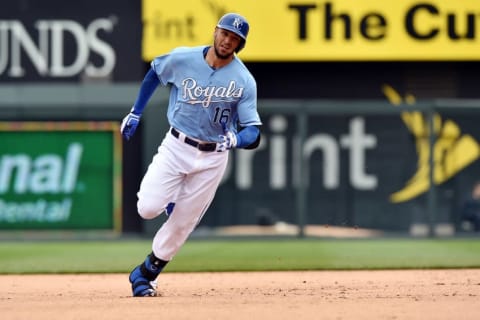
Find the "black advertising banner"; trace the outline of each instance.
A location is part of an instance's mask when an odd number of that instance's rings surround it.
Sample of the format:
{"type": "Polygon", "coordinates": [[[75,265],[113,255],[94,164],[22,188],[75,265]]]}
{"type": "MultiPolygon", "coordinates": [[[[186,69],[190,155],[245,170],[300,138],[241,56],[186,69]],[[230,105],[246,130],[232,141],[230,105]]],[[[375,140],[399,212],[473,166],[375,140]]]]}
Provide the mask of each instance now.
{"type": "Polygon", "coordinates": [[[133,0],[112,0],[102,1],[88,0],[80,1],[44,0],[3,1],[0,13],[0,82],[77,81],[129,81],[141,79],[144,72],[141,56],[141,38],[142,28],[140,18],[141,2],[133,0]]]}
{"type": "MultiPolygon", "coordinates": [[[[296,115],[275,114],[263,116],[262,145],[254,151],[236,150],[229,167],[218,195],[203,223],[214,225],[245,224],[256,224],[264,216],[272,216],[281,221],[297,224],[296,207],[296,187],[298,183],[300,154],[306,158],[307,217],[305,223],[381,229],[396,231],[407,231],[415,224],[428,224],[428,202],[430,163],[428,123],[423,113],[415,111],[386,115],[309,115],[307,136],[302,146],[297,141],[296,115]]],[[[458,210],[463,199],[469,193],[474,182],[480,178],[480,130],[478,126],[479,113],[468,114],[439,112],[435,116],[435,128],[437,139],[433,148],[434,178],[437,195],[436,223],[456,224],[460,218],[458,210]]]]}

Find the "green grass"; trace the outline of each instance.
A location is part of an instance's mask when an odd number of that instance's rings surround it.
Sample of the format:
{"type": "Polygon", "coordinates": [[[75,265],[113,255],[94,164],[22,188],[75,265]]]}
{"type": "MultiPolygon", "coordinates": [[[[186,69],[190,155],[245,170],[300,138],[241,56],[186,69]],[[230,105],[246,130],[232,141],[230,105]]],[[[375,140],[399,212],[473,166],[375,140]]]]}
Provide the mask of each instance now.
{"type": "MultiPolygon", "coordinates": [[[[480,239],[387,239],[353,240],[298,239],[272,240],[189,240],[175,258],[166,268],[164,272],[245,271],[301,270],[333,270],[378,269],[435,268],[480,268],[480,239]]],[[[151,241],[120,241],[16,242],[0,242],[0,274],[51,273],[119,273],[128,272],[137,264],[141,262],[151,249],[151,241]]]]}

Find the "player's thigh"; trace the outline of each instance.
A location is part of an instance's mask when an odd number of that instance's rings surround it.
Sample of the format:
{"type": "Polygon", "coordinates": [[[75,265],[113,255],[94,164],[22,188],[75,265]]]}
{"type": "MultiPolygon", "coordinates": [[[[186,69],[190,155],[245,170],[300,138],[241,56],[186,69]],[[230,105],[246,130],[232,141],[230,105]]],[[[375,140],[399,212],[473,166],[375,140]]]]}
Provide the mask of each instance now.
{"type": "Polygon", "coordinates": [[[138,198],[138,202],[137,205],[140,215],[150,218],[161,213],[170,202],[174,201],[184,177],[180,170],[174,166],[171,161],[165,161],[164,156],[160,154],[155,155],[144,176],[141,183],[140,188],[137,194],[138,198]]]}
{"type": "Polygon", "coordinates": [[[192,175],[190,175],[185,179],[177,197],[177,201],[183,204],[187,204],[191,211],[196,212],[201,212],[205,210],[212,200],[216,192],[224,174],[228,160],[228,156],[225,154],[214,154],[206,165],[205,168],[192,175]]]}

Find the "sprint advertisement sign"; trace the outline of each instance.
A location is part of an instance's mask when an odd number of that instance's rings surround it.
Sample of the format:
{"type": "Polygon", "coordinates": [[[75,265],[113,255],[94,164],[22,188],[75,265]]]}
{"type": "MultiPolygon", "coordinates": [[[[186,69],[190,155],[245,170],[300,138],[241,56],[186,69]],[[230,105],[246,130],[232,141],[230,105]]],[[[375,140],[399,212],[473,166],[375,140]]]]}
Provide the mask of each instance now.
{"type": "Polygon", "coordinates": [[[1,148],[0,153],[0,229],[8,230],[23,229],[116,229],[120,227],[119,185],[121,158],[120,143],[117,136],[117,124],[105,122],[66,122],[44,123],[37,122],[9,123],[0,123],[1,148]]]}
{"type": "MultiPolygon", "coordinates": [[[[463,118],[460,116],[453,117],[446,116],[436,112],[433,119],[433,127],[435,135],[435,142],[432,148],[433,154],[432,158],[434,167],[432,177],[435,185],[441,185],[461,172],[480,158],[480,145],[475,136],[469,131],[476,131],[476,125],[466,124],[462,126],[467,129],[467,132],[463,132],[461,122],[456,121],[454,118],[463,118]]],[[[430,156],[429,125],[425,115],[418,111],[402,112],[401,119],[413,138],[417,155],[417,168],[415,173],[407,182],[404,188],[391,194],[390,200],[395,203],[405,202],[425,193],[430,189],[430,171],[431,171],[430,156]]],[[[398,105],[403,102],[409,104],[415,103],[413,96],[402,98],[390,85],[384,85],[383,90],[388,100],[394,105],[398,105]]]]}
{"type": "MultiPolygon", "coordinates": [[[[442,109],[434,113],[434,124],[435,142],[431,144],[429,117],[424,113],[414,109],[397,113],[385,114],[380,110],[375,114],[369,113],[330,112],[308,115],[305,139],[300,145],[298,138],[298,123],[295,115],[285,113],[263,114],[262,143],[256,150],[236,150],[233,156],[233,162],[227,169],[221,191],[212,205],[213,209],[205,217],[205,224],[250,224],[258,222],[260,217],[274,217],[280,221],[297,222],[297,191],[301,167],[305,173],[307,223],[392,230],[408,230],[414,224],[427,224],[429,220],[428,213],[429,192],[432,172],[436,193],[436,206],[435,219],[436,223],[453,223],[460,218],[458,206],[470,192],[472,185],[480,176],[480,130],[478,123],[480,113],[472,108],[467,110],[453,105],[447,109],[442,109]]],[[[402,97],[394,88],[386,85],[383,89],[391,104],[386,103],[385,108],[394,108],[400,104],[415,104],[415,98],[411,96],[402,97]]],[[[352,103],[352,112],[357,108],[361,110],[369,104],[352,103]]],[[[333,111],[336,103],[331,101],[333,111]]]]}
{"type": "Polygon", "coordinates": [[[154,0],[143,0],[142,12],[143,30],[142,52],[144,61],[149,61],[159,54],[167,52],[177,46],[192,46],[210,44],[212,40],[214,27],[219,18],[226,12],[237,12],[245,16],[250,24],[250,32],[245,50],[239,54],[246,61],[274,61],[409,60],[480,60],[480,8],[477,0],[450,1],[433,0],[425,1],[412,0],[398,1],[366,0],[362,1],[346,0],[316,1],[289,0],[247,1],[242,0],[218,1],[187,0],[180,2],[162,2],[154,0]]]}

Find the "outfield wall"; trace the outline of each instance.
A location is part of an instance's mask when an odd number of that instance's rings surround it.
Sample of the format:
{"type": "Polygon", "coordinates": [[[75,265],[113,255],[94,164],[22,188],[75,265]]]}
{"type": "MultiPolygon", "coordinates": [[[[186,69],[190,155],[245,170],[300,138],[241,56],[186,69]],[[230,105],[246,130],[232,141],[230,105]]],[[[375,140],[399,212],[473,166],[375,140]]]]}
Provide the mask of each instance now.
{"type": "Polygon", "coordinates": [[[451,235],[466,228],[459,214],[462,202],[479,176],[478,115],[478,101],[426,101],[397,106],[379,101],[285,101],[261,101],[259,105],[263,121],[263,143],[253,156],[248,151],[236,151],[224,181],[223,188],[213,205],[213,212],[205,218],[207,224],[248,224],[263,221],[266,215],[274,220],[303,225],[309,224],[373,229],[422,235],[451,235]]]}
{"type": "MultiPolygon", "coordinates": [[[[412,105],[393,105],[383,101],[259,100],[259,110],[263,121],[261,146],[255,151],[235,150],[216,198],[201,224],[205,228],[233,225],[254,225],[281,222],[303,226],[309,224],[374,229],[392,232],[426,234],[440,230],[446,235],[463,230],[459,209],[462,201],[480,175],[478,140],[480,136],[478,125],[480,114],[480,101],[451,100],[420,101],[412,105]],[[427,134],[433,129],[435,136],[427,134]]],[[[119,123],[129,109],[138,85],[108,86],[36,86],[1,86],[0,122],[8,124],[0,134],[4,142],[0,151],[0,196],[2,200],[0,226],[1,230],[24,229],[93,229],[93,225],[63,221],[63,225],[38,223],[33,219],[22,222],[11,218],[13,205],[21,202],[23,197],[31,203],[61,194],[66,190],[54,187],[55,176],[46,164],[43,168],[36,161],[46,155],[53,155],[65,164],[58,177],[68,170],[69,149],[65,146],[83,141],[67,133],[59,135],[58,153],[48,142],[42,147],[37,141],[39,132],[23,133],[23,137],[15,143],[11,130],[22,132],[21,122],[53,123],[86,122],[85,133],[95,131],[95,123],[119,123]],[[7,159],[28,154],[32,163],[28,171],[31,183],[19,188],[20,170],[13,170],[7,159]]],[[[119,228],[123,232],[154,232],[163,219],[145,224],[136,216],[135,195],[141,178],[168,126],[165,115],[166,91],[160,90],[154,97],[144,116],[137,136],[131,141],[121,143],[121,187],[116,196],[120,199],[121,222],[105,224],[98,228],[119,228]]],[[[81,157],[78,162],[76,185],[67,188],[73,195],[72,212],[81,208],[86,215],[106,215],[108,220],[115,216],[114,204],[97,208],[97,202],[82,196],[101,182],[87,178],[96,167],[81,157]]],[[[115,189],[110,175],[115,162],[95,173],[112,182],[110,191],[115,189]]],[[[103,195],[97,191],[98,202],[116,198],[114,194],[103,195]]],[[[46,125],[44,135],[53,130],[46,125]]]]}

